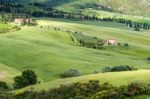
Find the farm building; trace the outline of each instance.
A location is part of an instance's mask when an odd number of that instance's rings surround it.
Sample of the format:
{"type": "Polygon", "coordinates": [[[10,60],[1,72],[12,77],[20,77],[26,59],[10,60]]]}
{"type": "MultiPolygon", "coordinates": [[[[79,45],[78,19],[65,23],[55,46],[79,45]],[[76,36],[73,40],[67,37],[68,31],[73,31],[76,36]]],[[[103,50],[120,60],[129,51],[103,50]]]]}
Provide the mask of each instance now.
{"type": "Polygon", "coordinates": [[[32,22],[32,19],[26,19],[22,18],[18,18],[14,20],[14,23],[18,24],[22,24],[24,22],[32,22]]]}
{"type": "Polygon", "coordinates": [[[109,45],[117,45],[117,40],[115,39],[109,39],[105,42],[109,45]]]}

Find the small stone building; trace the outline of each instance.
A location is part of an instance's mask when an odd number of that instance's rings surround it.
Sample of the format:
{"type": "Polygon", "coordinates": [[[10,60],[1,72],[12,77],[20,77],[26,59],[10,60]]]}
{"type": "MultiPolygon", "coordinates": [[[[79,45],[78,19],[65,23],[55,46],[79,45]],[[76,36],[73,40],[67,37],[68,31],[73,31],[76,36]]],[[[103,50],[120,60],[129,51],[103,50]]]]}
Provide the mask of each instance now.
{"type": "Polygon", "coordinates": [[[16,18],[14,21],[14,23],[18,24],[22,24],[24,22],[32,22],[32,19],[19,18],[16,18]]]}
{"type": "Polygon", "coordinates": [[[115,39],[109,39],[105,42],[109,45],[117,45],[117,40],[115,39]]]}

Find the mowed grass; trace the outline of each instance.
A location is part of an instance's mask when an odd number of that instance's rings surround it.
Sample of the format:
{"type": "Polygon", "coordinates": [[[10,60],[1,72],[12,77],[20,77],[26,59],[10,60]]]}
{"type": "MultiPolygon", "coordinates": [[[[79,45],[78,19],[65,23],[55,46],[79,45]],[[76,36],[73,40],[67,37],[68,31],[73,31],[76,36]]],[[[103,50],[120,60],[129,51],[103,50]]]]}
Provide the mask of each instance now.
{"type": "Polygon", "coordinates": [[[64,71],[71,68],[80,70],[83,75],[88,74],[92,74],[96,71],[101,71],[104,67],[108,66],[125,65],[129,65],[140,68],[149,69],[150,63],[146,59],[150,54],[150,41],[149,37],[150,37],[149,31],[137,32],[131,30],[126,28],[120,27],[110,27],[102,24],[98,25],[88,22],[80,24],[78,22],[74,23],[70,22],[62,22],[47,20],[39,20],[39,26],[33,27],[24,27],[19,31],[6,33],[0,35],[0,63],[20,72],[27,69],[33,69],[37,74],[39,79],[44,82],[49,81],[60,79],[60,74],[64,71]],[[56,31],[52,28],[57,27],[66,30],[66,29],[76,31],[81,31],[87,33],[87,35],[91,35],[99,37],[103,39],[116,38],[120,42],[125,43],[129,43],[129,48],[119,47],[112,47],[99,50],[88,48],[83,47],[75,45],[71,39],[68,33],[61,31],[56,31]],[[41,24],[44,28],[39,28],[41,24]]]}
{"type": "Polygon", "coordinates": [[[103,73],[97,74],[93,74],[84,76],[76,77],[72,78],[62,79],[57,80],[44,83],[39,84],[32,86],[31,86],[21,89],[14,91],[15,93],[19,93],[24,91],[27,90],[35,90],[33,91],[47,90],[59,87],[61,85],[67,85],[72,84],[78,82],[88,82],[90,80],[99,80],[101,84],[106,82],[112,84],[114,86],[118,86],[118,87],[122,85],[128,85],[129,83],[136,82],[140,82],[145,83],[143,82],[150,83],[150,77],[149,79],[150,74],[150,70],[137,70],[139,71],[134,71],[118,72],[103,73]]]}

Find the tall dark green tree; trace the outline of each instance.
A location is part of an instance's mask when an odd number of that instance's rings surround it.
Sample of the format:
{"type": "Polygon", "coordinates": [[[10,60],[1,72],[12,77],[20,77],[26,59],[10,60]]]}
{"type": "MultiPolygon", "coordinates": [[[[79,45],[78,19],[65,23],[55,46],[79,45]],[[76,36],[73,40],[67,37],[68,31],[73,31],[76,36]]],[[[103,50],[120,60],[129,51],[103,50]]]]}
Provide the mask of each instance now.
{"type": "Polygon", "coordinates": [[[14,79],[14,88],[18,89],[21,88],[31,85],[33,85],[37,83],[37,77],[34,71],[30,70],[25,70],[27,71],[23,71],[21,76],[16,76],[14,79]]]}

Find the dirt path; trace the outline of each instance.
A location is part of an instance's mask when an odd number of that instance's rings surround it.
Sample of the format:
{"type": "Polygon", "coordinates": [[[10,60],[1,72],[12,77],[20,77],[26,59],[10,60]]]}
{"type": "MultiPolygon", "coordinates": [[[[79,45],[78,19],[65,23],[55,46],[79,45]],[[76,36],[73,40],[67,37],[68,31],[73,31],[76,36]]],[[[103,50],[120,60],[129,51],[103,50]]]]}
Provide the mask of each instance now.
{"type": "Polygon", "coordinates": [[[0,80],[5,78],[7,74],[4,72],[0,72],[0,80]]]}

